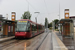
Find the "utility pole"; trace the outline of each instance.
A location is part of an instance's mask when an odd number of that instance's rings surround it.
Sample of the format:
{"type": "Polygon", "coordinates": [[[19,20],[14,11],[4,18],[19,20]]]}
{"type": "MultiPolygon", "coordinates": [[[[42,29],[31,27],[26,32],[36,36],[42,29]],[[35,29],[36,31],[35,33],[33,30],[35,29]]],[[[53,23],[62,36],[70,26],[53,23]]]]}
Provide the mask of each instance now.
{"type": "Polygon", "coordinates": [[[28,4],[28,12],[29,10],[29,2],[28,4]]]}
{"type": "Polygon", "coordinates": [[[53,32],[55,29],[55,23],[56,22],[52,21],[52,26],[53,32]]]}
{"type": "Polygon", "coordinates": [[[52,20],[52,29],[54,32],[53,22],[52,20]]]}
{"type": "Polygon", "coordinates": [[[47,27],[47,21],[46,23],[46,29],[47,27]]]}
{"type": "Polygon", "coordinates": [[[59,21],[60,19],[60,1],[59,3],[59,21]]]}
{"type": "MultiPolygon", "coordinates": [[[[59,22],[60,20],[60,1],[59,3],[59,22]]],[[[60,32],[60,23],[59,25],[59,34],[60,32]]]]}
{"type": "Polygon", "coordinates": [[[48,18],[47,20],[46,26],[48,29],[48,18]]]}

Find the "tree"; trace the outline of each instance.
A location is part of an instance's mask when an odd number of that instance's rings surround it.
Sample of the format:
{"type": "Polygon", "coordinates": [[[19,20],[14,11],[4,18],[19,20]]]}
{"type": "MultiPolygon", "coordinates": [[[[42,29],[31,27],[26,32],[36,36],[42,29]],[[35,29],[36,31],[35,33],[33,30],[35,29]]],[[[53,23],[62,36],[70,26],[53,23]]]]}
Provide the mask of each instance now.
{"type": "MultiPolygon", "coordinates": [[[[59,20],[57,19],[56,18],[53,22],[55,23],[55,29],[57,29],[57,27],[56,26],[59,20]]],[[[51,21],[48,25],[48,28],[52,28],[52,22],[51,21]]]]}
{"type": "Polygon", "coordinates": [[[54,20],[55,24],[55,29],[57,29],[57,27],[56,26],[59,20],[57,19],[54,20]]]}
{"type": "Polygon", "coordinates": [[[21,18],[22,19],[31,19],[31,15],[29,11],[28,11],[24,12],[24,13],[21,18]]]}
{"type": "Polygon", "coordinates": [[[48,24],[48,28],[52,27],[52,22],[48,24]]]}
{"type": "Polygon", "coordinates": [[[45,19],[45,28],[49,27],[48,26],[48,21],[46,17],[45,19]]]}
{"type": "Polygon", "coordinates": [[[51,29],[52,29],[52,22],[48,23],[48,28],[51,29]]]}

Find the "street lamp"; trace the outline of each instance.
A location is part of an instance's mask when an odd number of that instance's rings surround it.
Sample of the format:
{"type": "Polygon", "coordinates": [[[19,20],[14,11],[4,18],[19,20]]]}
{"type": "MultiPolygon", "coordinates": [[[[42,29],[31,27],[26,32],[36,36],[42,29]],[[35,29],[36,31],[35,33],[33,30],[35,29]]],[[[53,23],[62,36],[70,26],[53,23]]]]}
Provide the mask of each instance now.
{"type": "MultiPolygon", "coordinates": [[[[37,24],[37,20],[38,14],[36,18],[35,16],[35,18],[37,24]]],[[[33,12],[39,14],[41,12],[33,12]]]]}

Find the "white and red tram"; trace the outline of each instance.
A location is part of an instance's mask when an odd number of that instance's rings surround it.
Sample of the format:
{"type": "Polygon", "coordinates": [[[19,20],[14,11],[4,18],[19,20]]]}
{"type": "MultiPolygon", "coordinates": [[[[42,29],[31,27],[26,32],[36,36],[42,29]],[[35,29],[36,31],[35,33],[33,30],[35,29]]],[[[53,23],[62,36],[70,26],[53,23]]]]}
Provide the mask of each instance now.
{"type": "Polygon", "coordinates": [[[40,24],[38,24],[28,19],[20,19],[19,21],[18,19],[17,26],[15,34],[15,37],[18,38],[19,37],[30,38],[39,34],[43,32],[44,32],[44,26],[40,24]]]}

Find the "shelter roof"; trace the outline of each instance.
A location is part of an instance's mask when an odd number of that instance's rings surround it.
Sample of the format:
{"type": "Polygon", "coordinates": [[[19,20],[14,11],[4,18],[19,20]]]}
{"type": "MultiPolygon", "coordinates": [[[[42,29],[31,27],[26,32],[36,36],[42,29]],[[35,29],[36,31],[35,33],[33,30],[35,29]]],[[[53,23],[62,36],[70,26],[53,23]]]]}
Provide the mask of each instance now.
{"type": "Polygon", "coordinates": [[[14,21],[5,19],[0,19],[0,21],[12,22],[16,22],[18,21],[14,21]]]}
{"type": "Polygon", "coordinates": [[[58,23],[62,24],[65,23],[70,23],[71,22],[72,24],[73,20],[71,19],[61,19],[58,23]]]}

